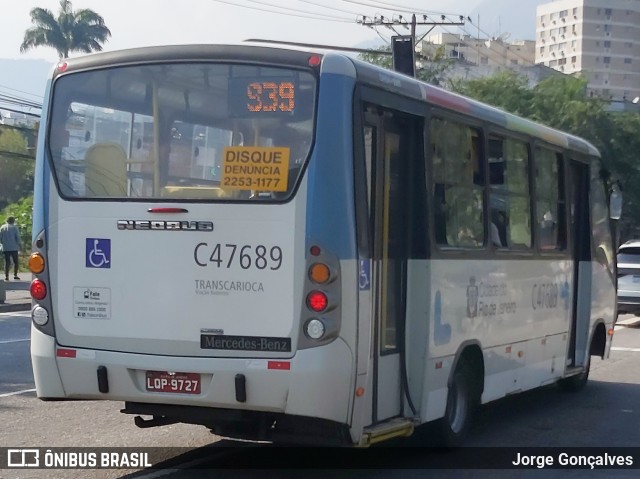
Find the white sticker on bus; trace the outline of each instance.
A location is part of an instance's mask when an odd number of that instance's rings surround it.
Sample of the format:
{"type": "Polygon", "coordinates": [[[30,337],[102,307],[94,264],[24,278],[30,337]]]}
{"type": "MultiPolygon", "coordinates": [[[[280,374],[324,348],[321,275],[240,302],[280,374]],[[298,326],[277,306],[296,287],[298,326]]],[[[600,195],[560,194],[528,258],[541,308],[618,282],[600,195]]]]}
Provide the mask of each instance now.
{"type": "Polygon", "coordinates": [[[75,318],[90,319],[111,319],[111,291],[109,288],[89,287],[74,287],[73,298],[74,304],[73,313],[75,318]]]}

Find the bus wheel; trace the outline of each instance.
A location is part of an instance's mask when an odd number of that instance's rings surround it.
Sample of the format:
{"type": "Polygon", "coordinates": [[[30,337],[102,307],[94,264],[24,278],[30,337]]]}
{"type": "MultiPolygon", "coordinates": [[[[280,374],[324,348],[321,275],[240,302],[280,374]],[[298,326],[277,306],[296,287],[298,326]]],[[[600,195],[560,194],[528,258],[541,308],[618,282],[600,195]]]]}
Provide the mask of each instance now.
{"type": "Polygon", "coordinates": [[[589,372],[590,371],[591,355],[587,356],[587,362],[585,370],[581,373],[567,378],[561,379],[557,383],[560,390],[567,392],[576,392],[584,388],[588,380],[589,372]]]}
{"type": "Polygon", "coordinates": [[[449,447],[456,447],[462,444],[468,432],[476,406],[477,401],[473,394],[471,378],[471,373],[464,363],[460,363],[453,376],[448,392],[445,414],[441,420],[440,431],[440,441],[442,446],[449,447]]]}

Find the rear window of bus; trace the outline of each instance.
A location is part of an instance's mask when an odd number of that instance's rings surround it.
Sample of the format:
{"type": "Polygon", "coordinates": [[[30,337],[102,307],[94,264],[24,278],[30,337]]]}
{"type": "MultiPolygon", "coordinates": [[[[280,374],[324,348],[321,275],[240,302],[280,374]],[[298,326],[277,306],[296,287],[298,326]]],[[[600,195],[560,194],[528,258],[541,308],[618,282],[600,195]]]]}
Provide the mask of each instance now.
{"type": "Polygon", "coordinates": [[[309,70],[217,63],[164,63],[155,65],[126,66],[73,73],[61,77],[55,82],[47,145],[60,194],[66,198],[84,199],[105,198],[188,200],[282,201],[292,194],[310,150],[314,125],[316,79],[309,70]]]}

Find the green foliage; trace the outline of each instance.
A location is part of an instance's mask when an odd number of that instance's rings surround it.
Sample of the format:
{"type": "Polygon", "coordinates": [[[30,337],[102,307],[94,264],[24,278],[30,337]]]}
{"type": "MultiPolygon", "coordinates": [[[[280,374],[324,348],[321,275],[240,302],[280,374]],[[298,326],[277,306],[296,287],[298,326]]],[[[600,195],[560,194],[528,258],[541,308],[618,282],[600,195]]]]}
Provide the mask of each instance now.
{"type": "Polygon", "coordinates": [[[452,89],[464,95],[469,96],[485,103],[498,107],[515,114],[526,117],[531,115],[532,111],[533,92],[529,89],[527,78],[511,70],[502,70],[492,76],[468,81],[460,80],[452,82],[452,89]]]}
{"type": "Polygon", "coordinates": [[[20,47],[21,52],[40,46],[45,46],[53,48],[58,52],[60,58],[67,58],[70,52],[77,51],[88,53],[102,50],[102,45],[111,36],[111,32],[106,26],[102,17],[91,9],[72,10],[72,3],[68,0],[60,0],[60,8],[57,19],[50,10],[41,8],[33,8],[30,12],[31,20],[34,26],[26,30],[23,41],[20,47]]]}
{"type": "Polygon", "coordinates": [[[371,51],[371,53],[362,53],[358,55],[358,58],[362,60],[382,67],[388,69],[393,69],[393,62],[392,57],[390,54],[391,50],[390,46],[382,46],[376,49],[371,51]]]}
{"type": "Polygon", "coordinates": [[[600,151],[604,168],[611,173],[610,181],[619,181],[624,191],[624,209],[621,223],[622,239],[633,236],[637,236],[640,230],[640,170],[636,153],[640,150],[640,139],[637,134],[640,129],[640,111],[635,113],[624,113],[608,112],[606,108],[607,104],[598,99],[588,98],[586,94],[586,80],[566,75],[550,77],[540,82],[533,88],[529,88],[525,77],[513,72],[501,72],[493,76],[477,80],[455,82],[453,86],[456,91],[484,102],[549,126],[581,137],[592,143],[600,151]]]}
{"type": "Polygon", "coordinates": [[[0,211],[0,224],[3,224],[10,215],[16,218],[16,224],[20,231],[22,246],[19,263],[21,271],[28,270],[27,262],[31,252],[32,236],[32,223],[33,201],[33,196],[31,195],[21,199],[18,201],[7,206],[0,211]]]}
{"type": "Polygon", "coordinates": [[[27,140],[21,130],[0,126],[0,209],[8,204],[14,202],[31,193],[33,186],[34,164],[33,154],[29,153],[27,140]]]}
{"type": "MultiPolygon", "coordinates": [[[[416,70],[415,77],[430,84],[439,85],[443,84],[447,73],[451,67],[453,60],[445,58],[444,47],[440,47],[432,58],[427,58],[417,55],[417,59],[420,65],[416,70]]],[[[370,53],[363,53],[359,55],[359,59],[393,71],[393,60],[390,54],[392,48],[388,46],[382,46],[370,53]]]]}

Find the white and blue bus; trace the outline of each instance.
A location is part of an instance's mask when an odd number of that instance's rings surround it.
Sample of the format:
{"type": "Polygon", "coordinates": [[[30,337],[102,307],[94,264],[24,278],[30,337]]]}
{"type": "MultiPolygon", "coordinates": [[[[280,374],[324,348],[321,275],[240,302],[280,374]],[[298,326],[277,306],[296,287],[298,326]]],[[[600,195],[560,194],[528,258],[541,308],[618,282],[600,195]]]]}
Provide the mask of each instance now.
{"type": "Polygon", "coordinates": [[[196,45],[134,49],[65,60],[57,66],[47,88],[37,153],[34,212],[31,354],[38,398],[122,401],[140,428],[180,422],[202,425],[225,437],[306,443],[365,445],[412,433],[416,426],[437,420],[444,444],[460,444],[477,405],[552,383],[578,390],[587,380],[591,356],[608,357],[616,312],[616,276],[608,201],[597,150],[586,141],[341,54],[247,45],[219,46],[196,45]]]}

